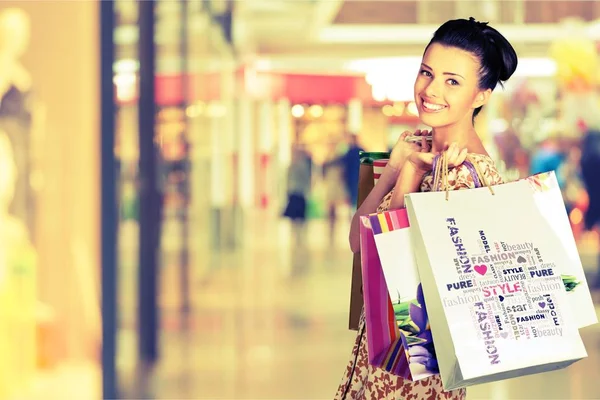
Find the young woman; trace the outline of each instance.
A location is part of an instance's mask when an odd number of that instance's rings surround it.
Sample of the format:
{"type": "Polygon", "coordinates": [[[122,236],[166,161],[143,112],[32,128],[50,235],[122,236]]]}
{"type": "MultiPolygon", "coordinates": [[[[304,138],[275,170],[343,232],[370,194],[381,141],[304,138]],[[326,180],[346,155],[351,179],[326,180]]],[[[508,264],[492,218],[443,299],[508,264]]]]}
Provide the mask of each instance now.
{"type": "MultiPolygon", "coordinates": [[[[431,191],[433,185],[431,173],[433,160],[436,155],[446,150],[450,169],[448,181],[452,189],[474,188],[474,182],[467,167],[462,165],[468,153],[482,172],[486,183],[493,185],[501,183],[502,179],[473,126],[474,119],[488,101],[493,90],[497,84],[509,79],[517,67],[517,56],[512,46],[500,33],[485,23],[477,22],[473,18],[447,21],[437,30],[425,50],[421,66],[414,85],[414,95],[421,121],[432,128],[432,132],[418,131],[414,134],[421,136],[433,134],[431,145],[423,138],[419,145],[407,143],[405,139],[409,132],[405,132],[400,138],[391,153],[389,162],[376,186],[357,211],[352,221],[350,235],[350,245],[353,252],[359,251],[359,216],[404,207],[404,194],[420,191],[431,191]]],[[[337,399],[463,399],[467,396],[464,389],[444,393],[439,375],[414,382],[392,375],[383,370],[369,365],[367,351],[367,335],[363,315],[351,358],[335,397],[337,399]]]]}

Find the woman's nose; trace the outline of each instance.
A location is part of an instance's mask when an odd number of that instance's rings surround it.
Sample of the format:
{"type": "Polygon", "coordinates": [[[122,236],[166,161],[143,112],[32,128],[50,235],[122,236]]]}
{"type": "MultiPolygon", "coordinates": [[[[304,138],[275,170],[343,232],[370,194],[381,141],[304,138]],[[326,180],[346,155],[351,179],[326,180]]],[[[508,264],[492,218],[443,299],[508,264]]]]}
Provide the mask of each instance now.
{"type": "Polygon", "coordinates": [[[432,80],[428,85],[426,88],[425,92],[426,96],[431,97],[439,97],[440,91],[441,90],[438,83],[437,84],[436,80],[432,80]]]}

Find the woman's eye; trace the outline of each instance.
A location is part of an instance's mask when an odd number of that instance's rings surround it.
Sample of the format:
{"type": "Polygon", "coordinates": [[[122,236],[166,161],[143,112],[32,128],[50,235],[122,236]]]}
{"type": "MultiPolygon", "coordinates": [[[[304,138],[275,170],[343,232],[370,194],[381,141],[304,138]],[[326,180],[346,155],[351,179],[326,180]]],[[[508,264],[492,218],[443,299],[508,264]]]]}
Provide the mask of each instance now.
{"type": "Polygon", "coordinates": [[[429,71],[425,70],[421,70],[420,73],[422,75],[429,77],[433,76],[432,75],[429,71]]]}
{"type": "Polygon", "coordinates": [[[448,81],[452,86],[459,85],[458,81],[457,81],[453,79],[449,79],[448,81]]]}

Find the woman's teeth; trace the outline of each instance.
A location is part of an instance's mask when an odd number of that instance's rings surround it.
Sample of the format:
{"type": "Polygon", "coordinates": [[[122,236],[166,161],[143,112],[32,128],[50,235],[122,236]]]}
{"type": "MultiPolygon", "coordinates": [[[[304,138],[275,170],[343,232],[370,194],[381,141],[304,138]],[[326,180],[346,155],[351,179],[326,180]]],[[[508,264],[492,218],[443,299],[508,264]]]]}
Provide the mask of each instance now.
{"type": "Polygon", "coordinates": [[[438,111],[443,109],[447,106],[430,103],[423,101],[423,105],[426,106],[424,107],[430,110],[438,111]]]}

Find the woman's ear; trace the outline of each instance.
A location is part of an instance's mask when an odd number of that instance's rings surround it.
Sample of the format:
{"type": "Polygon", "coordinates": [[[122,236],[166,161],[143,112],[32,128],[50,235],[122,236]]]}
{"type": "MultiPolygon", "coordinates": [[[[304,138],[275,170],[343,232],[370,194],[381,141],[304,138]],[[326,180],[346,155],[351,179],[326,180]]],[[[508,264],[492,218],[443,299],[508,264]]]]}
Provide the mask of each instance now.
{"type": "Polygon", "coordinates": [[[473,108],[475,109],[484,105],[488,102],[492,92],[492,90],[488,88],[488,89],[478,92],[478,93],[473,104],[473,108]]]}

